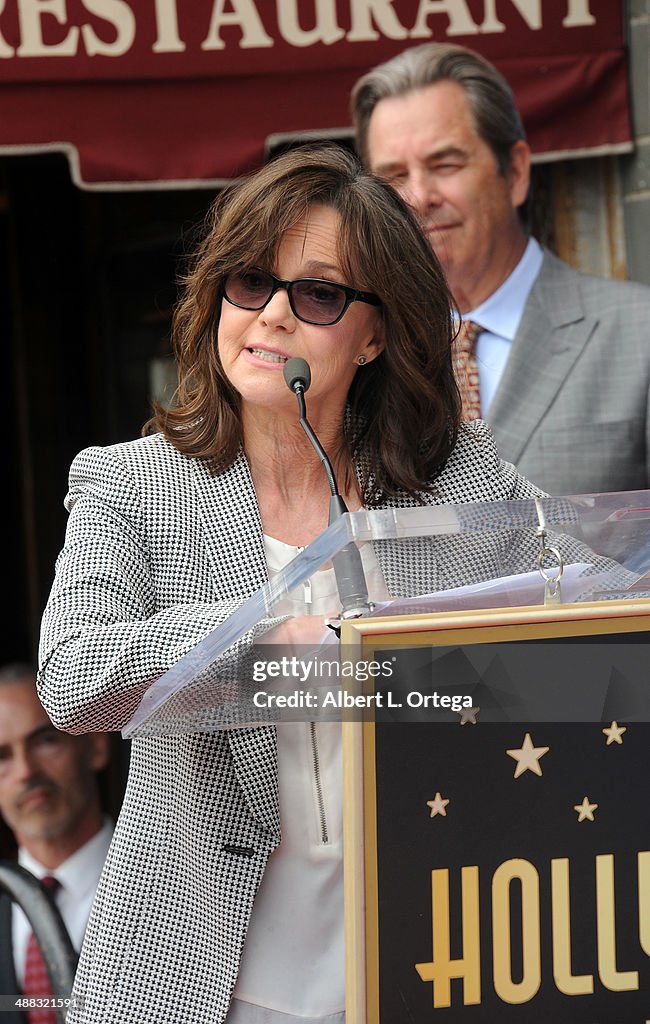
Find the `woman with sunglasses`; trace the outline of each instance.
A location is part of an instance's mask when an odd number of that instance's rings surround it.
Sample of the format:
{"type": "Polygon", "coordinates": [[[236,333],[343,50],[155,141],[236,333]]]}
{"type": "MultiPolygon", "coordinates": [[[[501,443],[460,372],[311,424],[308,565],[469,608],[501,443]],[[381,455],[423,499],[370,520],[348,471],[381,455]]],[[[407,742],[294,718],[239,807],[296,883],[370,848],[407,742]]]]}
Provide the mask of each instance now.
{"type": "MultiPolygon", "coordinates": [[[[334,146],[288,152],[218,196],[173,321],[179,385],[173,410],[157,409],[148,434],[135,442],[82,452],[71,466],[68,533],[43,623],[40,682],[42,700],[56,725],[69,731],[120,730],[132,716],[146,688],[326,527],[329,493],[327,475],[298,423],[296,400],[282,377],[287,359],[300,356],[312,368],[308,418],[328,453],[348,509],[519,498],[539,492],[499,459],[487,428],[480,423],[459,427],[459,398],[449,357],[453,326],[450,298],[438,264],[414,216],[392,188],[362,171],[353,156],[334,146]]],[[[340,725],[299,723],[133,740],[129,785],[83,949],[69,1024],[123,1024],[146,1021],[246,1024],[339,1024],[344,1018],[340,749],[340,725]]],[[[393,557],[368,545],[363,557],[371,597],[432,591],[497,574],[495,558],[464,559],[455,548],[444,558],[393,557]]],[[[323,616],[339,610],[335,589],[326,569],[316,577],[280,630],[303,643],[323,634],[323,616]]]]}

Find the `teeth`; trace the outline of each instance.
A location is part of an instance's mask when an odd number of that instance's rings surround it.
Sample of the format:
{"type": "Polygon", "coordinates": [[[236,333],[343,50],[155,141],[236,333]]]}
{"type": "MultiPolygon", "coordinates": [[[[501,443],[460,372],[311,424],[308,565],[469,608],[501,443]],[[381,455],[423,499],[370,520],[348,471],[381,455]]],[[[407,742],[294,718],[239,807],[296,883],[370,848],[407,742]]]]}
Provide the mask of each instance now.
{"type": "Polygon", "coordinates": [[[249,350],[254,355],[262,360],[277,363],[285,363],[289,357],[270,352],[266,350],[252,348],[249,350]]]}

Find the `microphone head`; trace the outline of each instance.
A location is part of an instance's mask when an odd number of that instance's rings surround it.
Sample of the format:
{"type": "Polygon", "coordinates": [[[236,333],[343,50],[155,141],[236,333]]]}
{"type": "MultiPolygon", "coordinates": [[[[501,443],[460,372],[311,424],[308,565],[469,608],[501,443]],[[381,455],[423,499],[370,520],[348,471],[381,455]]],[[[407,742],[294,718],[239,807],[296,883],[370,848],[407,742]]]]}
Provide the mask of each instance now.
{"type": "Polygon", "coordinates": [[[295,392],[297,387],[301,387],[305,392],[309,389],[311,381],[311,374],[309,365],[303,358],[294,357],[287,360],[283,368],[284,378],[290,390],[295,392]]]}

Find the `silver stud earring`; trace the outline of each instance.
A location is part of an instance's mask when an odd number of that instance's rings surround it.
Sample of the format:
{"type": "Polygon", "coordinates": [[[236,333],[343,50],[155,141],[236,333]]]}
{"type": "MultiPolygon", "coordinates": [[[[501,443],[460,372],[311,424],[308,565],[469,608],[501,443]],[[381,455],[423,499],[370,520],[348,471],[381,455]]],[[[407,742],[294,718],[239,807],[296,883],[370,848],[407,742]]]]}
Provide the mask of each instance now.
{"type": "Polygon", "coordinates": [[[367,359],[364,355],[360,355],[357,360],[357,364],[360,366],[364,366],[367,361],[367,359]]]}

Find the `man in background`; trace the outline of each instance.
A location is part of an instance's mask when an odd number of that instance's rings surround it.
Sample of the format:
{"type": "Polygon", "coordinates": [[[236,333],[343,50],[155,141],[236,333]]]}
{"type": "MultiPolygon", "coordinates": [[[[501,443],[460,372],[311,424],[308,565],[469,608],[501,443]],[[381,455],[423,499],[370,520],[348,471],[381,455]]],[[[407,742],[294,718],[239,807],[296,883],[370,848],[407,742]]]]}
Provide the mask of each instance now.
{"type": "Polygon", "coordinates": [[[530,151],[511,90],[491,63],[465,47],[434,43],[413,47],[363,76],[354,88],[352,102],[359,154],[366,165],[390,182],[419,213],[430,242],[443,267],[463,321],[453,350],[466,419],[485,417],[492,429],[503,457],[552,494],[569,494],[638,489],[649,487],[650,288],[635,283],[608,281],[580,274],[528,237],[522,215],[529,191],[530,151]]]}
{"type": "MultiPolygon", "coordinates": [[[[55,730],[37,696],[34,670],[30,665],[14,664],[0,668],[0,814],[17,839],[19,864],[46,883],[61,914],[74,948],[79,951],[112,833],[112,823],[102,814],[96,774],[106,766],[109,755],[109,737],[99,733],[76,736],[55,730]]],[[[29,977],[34,969],[38,978],[38,965],[32,969],[34,939],[26,916],[4,894],[0,898],[0,993],[9,995],[29,991],[29,977]]]]}

